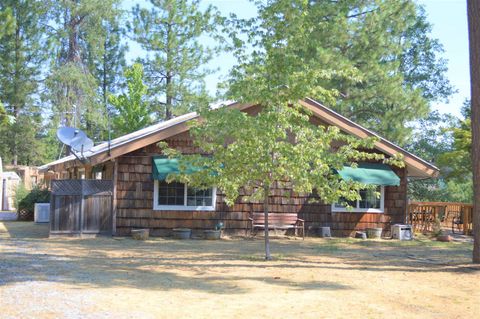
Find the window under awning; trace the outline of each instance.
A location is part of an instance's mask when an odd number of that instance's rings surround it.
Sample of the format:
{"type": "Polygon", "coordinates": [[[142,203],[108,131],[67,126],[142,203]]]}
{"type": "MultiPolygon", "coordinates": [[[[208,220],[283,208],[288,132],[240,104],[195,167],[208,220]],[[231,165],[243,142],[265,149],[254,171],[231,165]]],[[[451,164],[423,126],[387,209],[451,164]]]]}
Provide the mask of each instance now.
{"type": "MultiPolygon", "coordinates": [[[[179,159],[174,159],[162,157],[153,157],[152,164],[152,178],[158,180],[165,180],[169,174],[177,174],[181,173],[179,159]]],[[[202,169],[190,165],[186,165],[186,170],[182,173],[191,174],[197,172],[202,169]]]]}
{"type": "Polygon", "coordinates": [[[339,175],[346,181],[354,181],[365,184],[369,184],[387,186],[400,186],[400,179],[393,171],[390,166],[380,163],[359,163],[357,168],[353,168],[349,166],[344,166],[344,168],[338,171],[339,175]]]}

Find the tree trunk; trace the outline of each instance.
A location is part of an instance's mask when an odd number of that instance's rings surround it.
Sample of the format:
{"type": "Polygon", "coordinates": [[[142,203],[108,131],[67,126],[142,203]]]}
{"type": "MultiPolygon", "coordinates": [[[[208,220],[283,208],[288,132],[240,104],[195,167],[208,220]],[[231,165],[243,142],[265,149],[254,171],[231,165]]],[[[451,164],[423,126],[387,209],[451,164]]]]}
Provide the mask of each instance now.
{"type": "Polygon", "coordinates": [[[264,223],[265,228],[264,232],[265,242],[265,260],[271,260],[272,258],[270,252],[269,231],[269,194],[270,188],[267,184],[265,187],[264,185],[264,213],[265,225],[264,223]]]}
{"type": "Polygon", "coordinates": [[[165,114],[166,120],[173,118],[173,99],[172,86],[173,74],[172,65],[173,67],[172,56],[170,50],[171,44],[170,46],[172,27],[170,21],[167,26],[167,33],[166,37],[167,41],[166,46],[167,50],[166,51],[166,91],[165,89],[166,97],[166,105],[165,114]]]}
{"type": "Polygon", "coordinates": [[[470,64],[471,86],[471,109],[472,147],[471,151],[472,155],[474,196],[473,203],[473,234],[474,238],[473,259],[473,263],[480,263],[480,0],[467,0],[468,22],[470,50],[470,64]]]}
{"type": "Polygon", "coordinates": [[[20,104],[19,89],[19,79],[21,70],[20,53],[20,25],[19,21],[18,13],[15,13],[16,24],[15,33],[15,70],[13,88],[14,92],[13,97],[13,112],[15,119],[15,123],[12,128],[13,134],[12,138],[13,142],[13,147],[12,151],[13,155],[13,165],[16,166],[18,165],[18,139],[17,137],[18,123],[20,112],[20,108],[25,106],[20,104]]]}
{"type": "Polygon", "coordinates": [[[166,120],[172,119],[173,117],[172,108],[173,100],[171,91],[172,79],[171,72],[167,70],[166,85],[166,97],[165,114],[166,120]]]}

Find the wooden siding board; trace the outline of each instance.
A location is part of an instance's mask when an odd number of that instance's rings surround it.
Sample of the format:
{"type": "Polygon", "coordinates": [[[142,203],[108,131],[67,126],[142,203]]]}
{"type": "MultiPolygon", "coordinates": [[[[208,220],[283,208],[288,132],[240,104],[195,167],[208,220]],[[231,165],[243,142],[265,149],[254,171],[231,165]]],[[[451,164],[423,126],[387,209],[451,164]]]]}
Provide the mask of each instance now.
{"type": "MultiPolygon", "coordinates": [[[[161,154],[161,150],[156,145],[152,144],[118,158],[118,172],[119,179],[117,183],[117,230],[121,233],[129,233],[129,228],[144,227],[155,229],[169,229],[177,227],[186,227],[196,229],[212,229],[219,220],[224,221],[226,230],[231,229],[245,230],[248,226],[248,218],[250,213],[257,212],[263,212],[263,205],[259,202],[244,202],[245,191],[241,189],[241,195],[233,207],[229,207],[223,202],[224,194],[217,194],[216,211],[212,212],[200,211],[165,211],[153,210],[153,182],[151,178],[151,156],[161,154]]],[[[310,199],[320,200],[313,195],[297,194],[290,189],[289,183],[283,182],[276,182],[270,198],[271,214],[290,213],[298,213],[299,218],[305,219],[306,226],[329,226],[340,234],[352,234],[356,230],[362,230],[369,227],[378,226],[388,230],[391,224],[403,222],[406,211],[406,179],[405,169],[393,168],[401,180],[401,185],[397,187],[385,187],[385,214],[331,212],[331,206],[320,202],[309,202],[310,199]]],[[[166,140],[167,144],[189,154],[201,152],[192,143],[187,132],[166,140]]]]}

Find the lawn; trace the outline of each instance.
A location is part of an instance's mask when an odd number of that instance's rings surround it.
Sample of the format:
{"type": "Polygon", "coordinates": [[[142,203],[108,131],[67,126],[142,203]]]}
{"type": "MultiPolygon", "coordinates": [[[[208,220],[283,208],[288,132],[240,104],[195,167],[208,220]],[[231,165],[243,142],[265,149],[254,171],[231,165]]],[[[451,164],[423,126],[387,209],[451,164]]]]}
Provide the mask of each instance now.
{"type": "Polygon", "coordinates": [[[472,244],[463,242],[441,243],[422,238],[411,242],[308,238],[304,241],[284,238],[272,240],[273,262],[262,261],[263,241],[237,238],[215,241],[193,240],[181,241],[159,238],[141,242],[126,238],[68,239],[62,238],[46,239],[47,226],[23,222],[0,222],[0,318],[246,318],[272,317],[328,318],[475,318],[480,312],[480,269],[469,263],[472,244]]]}

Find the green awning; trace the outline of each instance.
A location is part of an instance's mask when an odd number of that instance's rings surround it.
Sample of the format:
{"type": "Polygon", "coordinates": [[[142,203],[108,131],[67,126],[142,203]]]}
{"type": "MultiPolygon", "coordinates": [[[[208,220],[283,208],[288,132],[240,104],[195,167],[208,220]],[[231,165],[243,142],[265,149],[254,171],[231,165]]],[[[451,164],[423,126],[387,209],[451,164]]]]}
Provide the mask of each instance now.
{"type": "MultiPolygon", "coordinates": [[[[153,165],[152,174],[152,178],[159,180],[165,180],[169,174],[176,174],[180,173],[180,165],[178,159],[173,159],[162,157],[153,157],[152,167],[153,165]]],[[[184,173],[191,174],[200,170],[199,168],[194,167],[188,164],[184,173]]]]}
{"type": "Polygon", "coordinates": [[[388,165],[379,163],[359,163],[357,168],[353,168],[349,166],[344,166],[344,168],[338,172],[342,179],[349,181],[354,181],[359,182],[364,184],[368,184],[388,186],[400,186],[400,179],[393,171],[388,165]]]}

